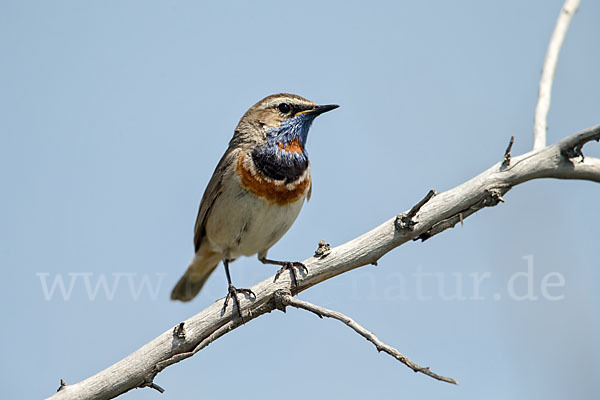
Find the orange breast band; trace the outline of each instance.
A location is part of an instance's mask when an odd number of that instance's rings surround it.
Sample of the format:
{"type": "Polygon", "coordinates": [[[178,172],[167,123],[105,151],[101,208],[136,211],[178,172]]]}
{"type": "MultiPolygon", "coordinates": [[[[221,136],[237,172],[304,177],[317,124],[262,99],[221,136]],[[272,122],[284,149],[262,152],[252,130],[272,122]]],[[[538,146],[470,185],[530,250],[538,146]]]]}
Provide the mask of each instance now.
{"type": "Polygon", "coordinates": [[[273,180],[264,176],[255,168],[251,159],[245,152],[238,157],[236,171],[240,176],[242,186],[258,197],[264,198],[270,202],[281,206],[297,202],[304,197],[310,185],[310,172],[308,171],[304,175],[294,182],[286,184],[285,181],[279,181],[273,180]]]}

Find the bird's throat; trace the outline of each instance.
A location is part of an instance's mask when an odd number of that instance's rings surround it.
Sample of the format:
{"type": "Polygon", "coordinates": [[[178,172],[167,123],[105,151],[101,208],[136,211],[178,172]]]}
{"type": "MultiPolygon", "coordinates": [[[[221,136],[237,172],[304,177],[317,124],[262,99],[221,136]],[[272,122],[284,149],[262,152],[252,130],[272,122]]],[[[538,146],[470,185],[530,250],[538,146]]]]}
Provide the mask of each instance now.
{"type": "Polygon", "coordinates": [[[284,152],[291,153],[304,153],[304,148],[299,137],[294,137],[294,138],[287,142],[283,142],[278,144],[279,149],[283,150],[284,152]]]}
{"type": "Polygon", "coordinates": [[[269,178],[280,181],[284,179],[286,183],[293,182],[300,178],[309,166],[308,158],[299,140],[296,141],[292,140],[285,144],[279,143],[275,143],[255,148],[252,153],[252,159],[256,168],[260,173],[269,178]]]}

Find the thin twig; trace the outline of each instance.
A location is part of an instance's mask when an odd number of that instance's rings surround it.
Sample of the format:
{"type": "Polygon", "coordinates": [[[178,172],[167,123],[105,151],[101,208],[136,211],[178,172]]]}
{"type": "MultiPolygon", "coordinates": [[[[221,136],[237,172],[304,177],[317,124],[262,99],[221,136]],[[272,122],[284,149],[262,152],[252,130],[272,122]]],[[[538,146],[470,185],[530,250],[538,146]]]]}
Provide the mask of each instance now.
{"type": "Polygon", "coordinates": [[[423,199],[413,206],[406,216],[410,219],[414,217],[423,206],[425,204],[433,197],[438,193],[433,189],[431,189],[423,199]]]}
{"type": "Polygon", "coordinates": [[[502,168],[507,168],[510,164],[512,147],[514,143],[514,136],[511,136],[509,143],[505,151],[503,161],[501,165],[502,168]]]}
{"type": "Polygon", "coordinates": [[[396,220],[396,226],[401,230],[405,229],[412,230],[417,223],[413,219],[424,205],[438,193],[433,189],[431,189],[422,200],[417,203],[410,209],[408,213],[403,213],[399,215],[396,220]]]}
{"type": "Polygon", "coordinates": [[[542,71],[539,87],[538,101],[535,112],[534,121],[534,126],[533,149],[537,150],[546,146],[547,116],[550,107],[551,93],[556,67],[560,51],[572,17],[579,7],[580,0],[566,0],[562,7],[553,33],[549,43],[542,71]]]}
{"type": "Polygon", "coordinates": [[[67,385],[66,381],[65,380],[61,378],[60,381],[60,385],[58,389],[57,388],[57,392],[58,392],[64,389],[67,385]]]}
{"type": "Polygon", "coordinates": [[[156,384],[153,382],[149,382],[149,383],[144,386],[147,387],[148,387],[156,390],[161,393],[164,393],[165,389],[160,386],[156,384]]]}
{"type": "Polygon", "coordinates": [[[289,292],[279,291],[275,295],[282,304],[309,311],[315,314],[321,318],[326,317],[335,319],[345,324],[374,345],[379,352],[382,351],[390,355],[414,371],[422,373],[437,380],[458,385],[458,381],[452,378],[442,376],[432,372],[428,367],[422,367],[414,362],[394,348],[384,343],[376,337],[376,335],[366,329],[347,316],[339,312],[327,309],[302,300],[294,299],[289,292]]]}

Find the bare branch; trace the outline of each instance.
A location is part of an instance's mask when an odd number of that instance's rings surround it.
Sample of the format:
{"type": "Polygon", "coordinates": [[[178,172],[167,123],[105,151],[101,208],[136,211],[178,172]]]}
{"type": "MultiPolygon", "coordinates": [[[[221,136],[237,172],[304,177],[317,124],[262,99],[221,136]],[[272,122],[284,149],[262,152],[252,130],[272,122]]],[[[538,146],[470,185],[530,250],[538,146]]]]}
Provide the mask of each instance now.
{"type": "MultiPolygon", "coordinates": [[[[503,169],[501,161],[472,179],[450,190],[440,193],[424,202],[412,218],[413,229],[397,229],[396,216],[357,238],[329,250],[326,256],[312,257],[302,262],[309,268],[310,273],[298,277],[298,289],[294,287],[289,276],[283,275],[275,283],[272,276],[251,288],[256,295],[256,299],[240,298],[241,310],[247,323],[256,318],[277,308],[276,293],[280,290],[298,293],[335,276],[359,267],[374,263],[389,251],[411,240],[429,238],[455,225],[481,209],[498,204],[512,187],[530,180],[543,178],[578,179],[600,182],[600,159],[589,157],[582,161],[574,159],[585,143],[600,139],[600,124],[568,137],[553,145],[512,158],[509,166],[503,169]]],[[[50,398],[55,399],[110,399],[134,388],[151,386],[156,375],[165,368],[195,354],[223,335],[243,324],[236,314],[229,307],[226,314],[222,312],[223,298],[176,327],[168,330],[127,357],[86,380],[64,387],[50,398]]]]}
{"type": "Polygon", "coordinates": [[[534,121],[533,150],[541,149],[546,146],[547,118],[550,106],[552,86],[559,54],[572,17],[579,7],[580,0],[566,0],[562,7],[553,33],[549,43],[542,71],[539,87],[538,101],[535,112],[534,121]]]}
{"type": "Polygon", "coordinates": [[[312,312],[321,318],[326,317],[338,320],[351,328],[357,333],[366,339],[374,345],[379,353],[382,351],[390,355],[414,371],[422,373],[437,380],[446,382],[458,385],[458,381],[452,378],[441,376],[433,372],[427,367],[422,367],[414,362],[394,348],[384,343],[378,339],[376,335],[366,329],[349,317],[339,312],[327,309],[308,302],[293,298],[289,292],[279,291],[275,293],[276,301],[280,301],[285,306],[291,306],[299,309],[303,309],[312,312]]]}

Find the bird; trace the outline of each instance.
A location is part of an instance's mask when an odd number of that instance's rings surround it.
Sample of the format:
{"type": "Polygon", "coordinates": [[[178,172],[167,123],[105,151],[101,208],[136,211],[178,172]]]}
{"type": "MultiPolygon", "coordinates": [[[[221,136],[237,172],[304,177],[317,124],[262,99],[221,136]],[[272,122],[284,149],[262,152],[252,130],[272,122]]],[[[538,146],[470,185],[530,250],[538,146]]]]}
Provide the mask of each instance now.
{"type": "Polygon", "coordinates": [[[239,257],[257,255],[261,263],[281,266],[274,280],[286,269],[290,272],[293,284],[298,287],[296,267],[308,275],[307,267],[300,262],[274,260],[267,258],[268,251],[290,228],[296,219],[305,201],[310,199],[312,191],[310,165],[306,147],[309,129],[317,116],[340,107],[336,104],[320,105],[295,94],[281,93],[265,97],[247,110],[238,123],[227,149],[217,165],[201,199],[194,229],[194,242],[195,254],[189,266],[172,291],[171,300],[191,301],[199,292],[219,262],[223,263],[228,285],[227,293],[222,310],[226,312],[228,301],[232,298],[239,316],[243,321],[238,294],[256,297],[252,290],[237,288],[232,284],[229,264],[239,257]]]}

